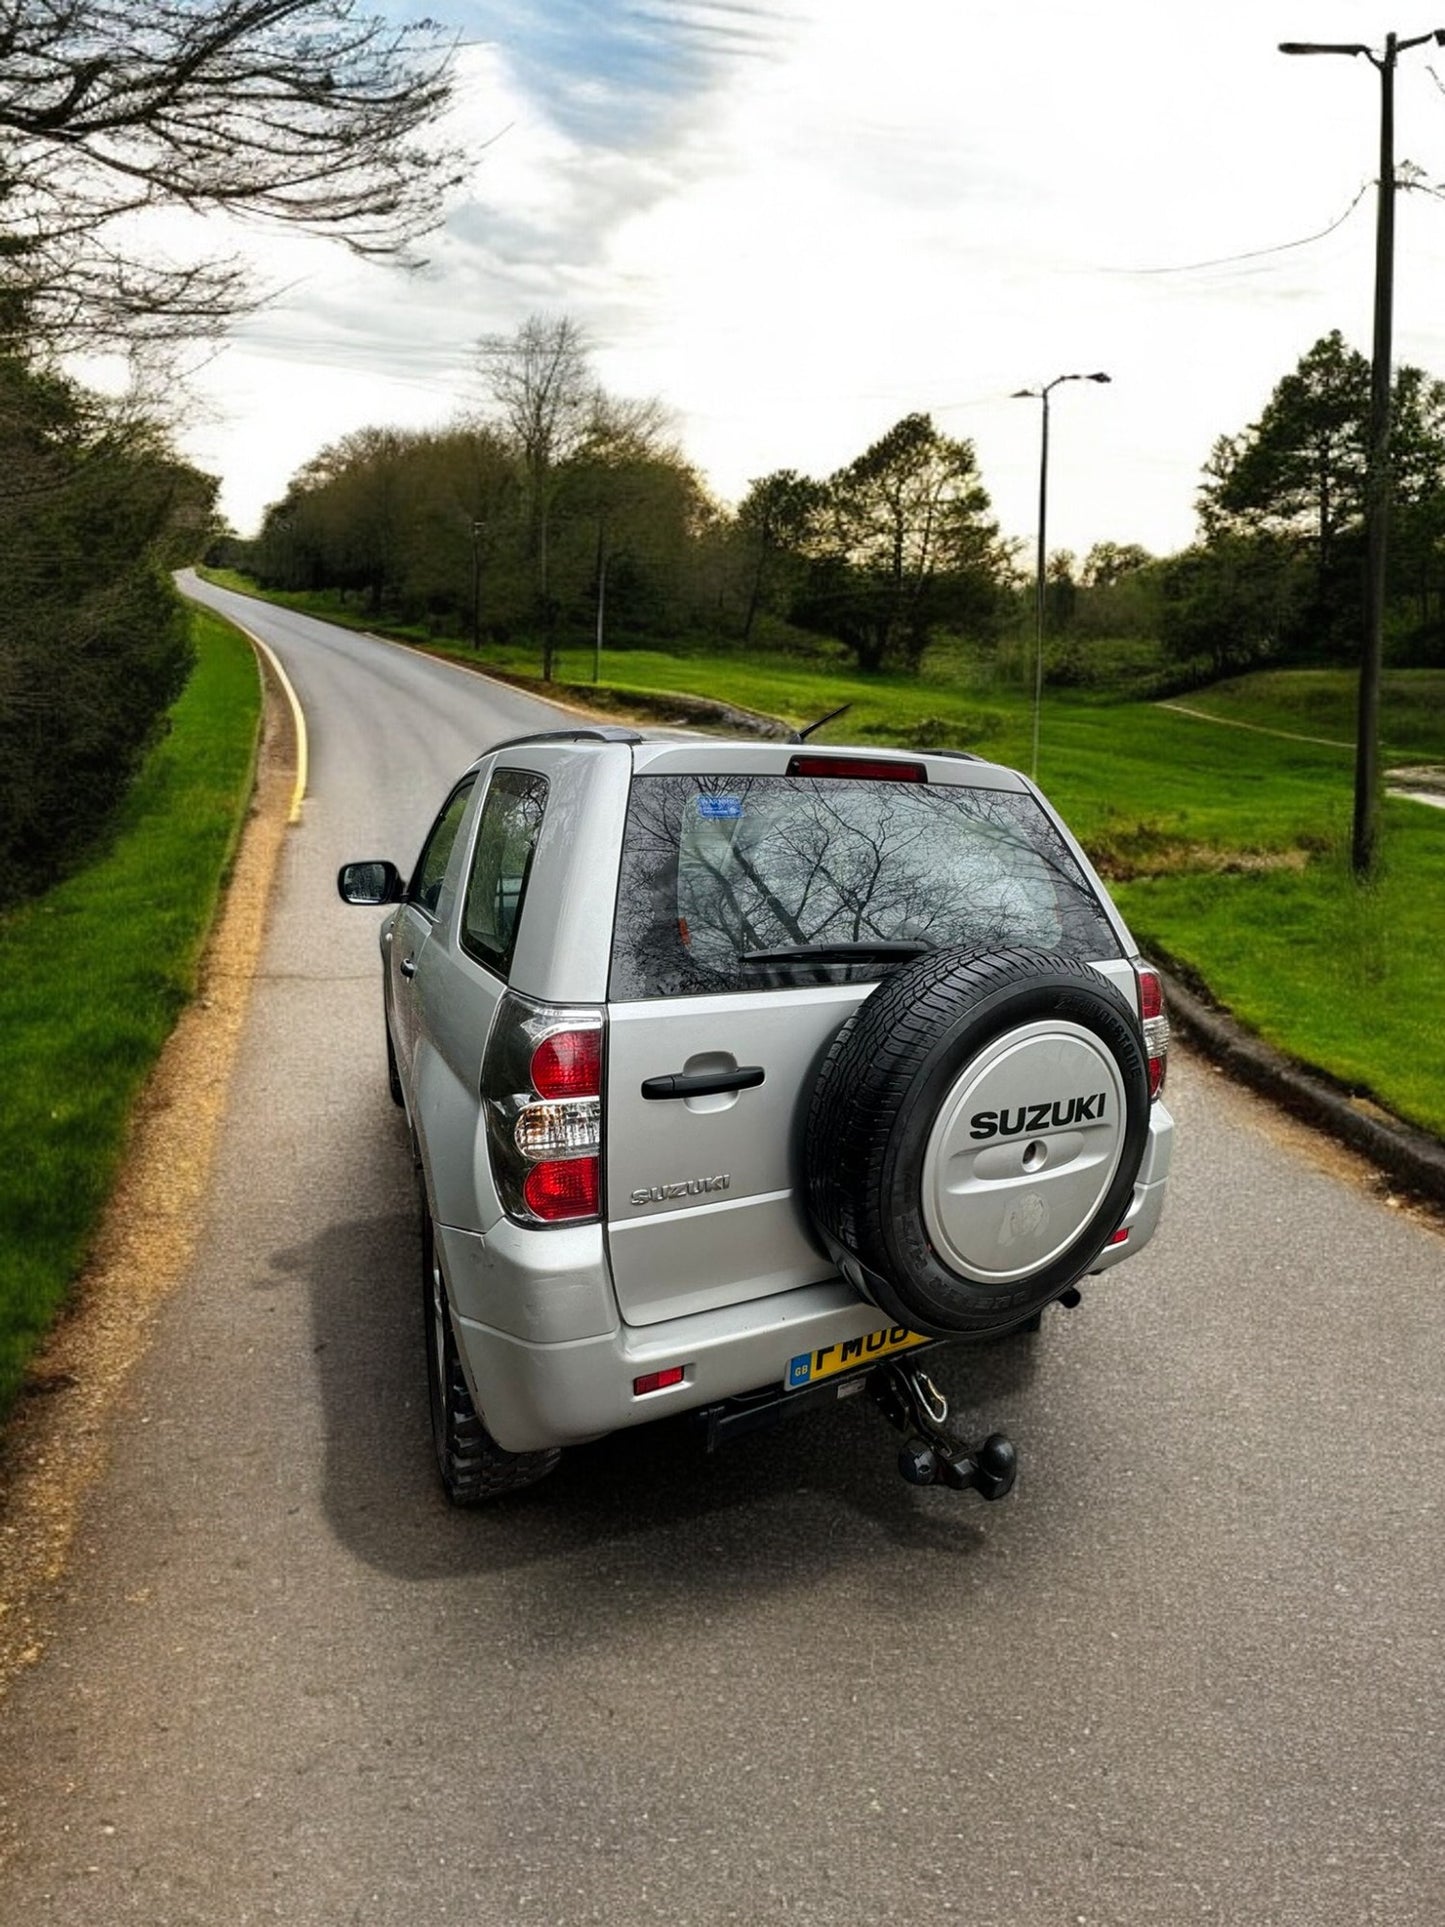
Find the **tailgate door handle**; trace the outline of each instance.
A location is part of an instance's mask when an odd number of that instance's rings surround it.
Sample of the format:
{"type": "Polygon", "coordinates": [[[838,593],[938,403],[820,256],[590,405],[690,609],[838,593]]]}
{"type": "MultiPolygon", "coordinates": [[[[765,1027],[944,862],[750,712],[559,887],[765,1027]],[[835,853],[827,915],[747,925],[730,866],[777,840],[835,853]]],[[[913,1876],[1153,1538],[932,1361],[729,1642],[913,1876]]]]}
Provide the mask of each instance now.
{"type": "Polygon", "coordinates": [[[726,1093],[755,1087],[764,1083],[765,1073],[763,1067],[740,1067],[729,1071],[713,1071],[693,1073],[681,1072],[650,1077],[641,1084],[641,1096],[648,1100],[680,1099],[696,1096],[726,1093]]]}

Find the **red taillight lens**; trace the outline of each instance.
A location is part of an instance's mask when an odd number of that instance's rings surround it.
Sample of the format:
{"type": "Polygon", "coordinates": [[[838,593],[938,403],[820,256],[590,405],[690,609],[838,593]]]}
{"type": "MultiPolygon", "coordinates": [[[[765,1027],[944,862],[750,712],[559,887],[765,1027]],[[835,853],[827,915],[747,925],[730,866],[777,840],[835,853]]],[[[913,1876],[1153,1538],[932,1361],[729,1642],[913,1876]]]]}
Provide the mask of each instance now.
{"type": "Polygon", "coordinates": [[[591,1157],[547,1161],[531,1166],[521,1189],[526,1205],[538,1219],[550,1223],[576,1218],[595,1217],[600,1209],[599,1158],[591,1157]]]}
{"type": "Polygon", "coordinates": [[[1150,1100],[1159,1097],[1165,1082],[1170,1031],[1160,977],[1154,968],[1140,964],[1136,968],[1140,992],[1140,1007],[1149,1068],[1150,1100]]]}
{"type": "Polygon", "coordinates": [[[544,1038],[533,1052],[530,1071],[533,1090],[542,1099],[561,1099],[599,1096],[601,1087],[601,1033],[599,1029],[558,1031],[544,1038]]]}
{"type": "Polygon", "coordinates": [[[786,771],[789,776],[895,781],[924,783],[928,781],[926,767],[919,763],[875,758],[845,757],[816,754],[796,754],[790,760],[786,771]]]}

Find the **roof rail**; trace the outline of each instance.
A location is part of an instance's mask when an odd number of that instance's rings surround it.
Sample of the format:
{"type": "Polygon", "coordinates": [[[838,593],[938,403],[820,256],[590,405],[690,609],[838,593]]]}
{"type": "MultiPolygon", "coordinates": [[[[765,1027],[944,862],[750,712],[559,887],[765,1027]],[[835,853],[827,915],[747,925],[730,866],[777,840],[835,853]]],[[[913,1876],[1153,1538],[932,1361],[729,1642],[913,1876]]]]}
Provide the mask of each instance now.
{"type": "Polygon", "coordinates": [[[489,745],[479,753],[484,755],[515,747],[537,744],[594,741],[630,744],[640,744],[646,739],[635,730],[613,725],[598,725],[529,733],[489,745]]]}

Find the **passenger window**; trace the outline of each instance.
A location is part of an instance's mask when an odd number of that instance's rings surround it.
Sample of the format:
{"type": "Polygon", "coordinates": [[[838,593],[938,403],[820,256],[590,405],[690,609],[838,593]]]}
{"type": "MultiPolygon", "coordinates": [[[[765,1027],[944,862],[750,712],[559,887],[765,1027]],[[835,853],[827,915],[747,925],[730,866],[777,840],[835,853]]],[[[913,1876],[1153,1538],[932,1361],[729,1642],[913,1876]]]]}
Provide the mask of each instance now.
{"type": "Polygon", "coordinates": [[[533,856],[546,805],[548,783],[541,775],[503,768],[494,774],[482,808],[463,912],[461,946],[478,961],[506,976],[509,970],[533,856]]]}
{"type": "Polygon", "coordinates": [[[435,822],[425,841],[408,889],[408,899],[435,917],[443,879],[464,811],[475,781],[469,777],[452,793],[435,822]]]}

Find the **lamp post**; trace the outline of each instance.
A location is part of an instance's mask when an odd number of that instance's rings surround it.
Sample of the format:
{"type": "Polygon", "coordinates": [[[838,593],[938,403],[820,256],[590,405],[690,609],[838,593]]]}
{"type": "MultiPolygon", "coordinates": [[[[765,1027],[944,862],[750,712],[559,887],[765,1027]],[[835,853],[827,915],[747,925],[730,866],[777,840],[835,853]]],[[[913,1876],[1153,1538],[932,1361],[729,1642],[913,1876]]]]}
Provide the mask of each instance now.
{"type": "Polygon", "coordinates": [[[1402,40],[1390,32],[1381,55],[1360,43],[1279,43],[1282,54],[1299,56],[1328,55],[1364,56],[1381,74],[1381,94],[1372,359],[1365,502],[1367,558],[1363,640],[1358,699],[1352,866],[1357,878],[1372,872],[1377,852],[1379,813],[1379,713],[1386,579],[1387,536],[1390,495],[1391,377],[1395,178],[1394,153],[1394,72],[1400,52],[1431,42],[1445,46],[1445,28],[1402,40]]]}
{"type": "Polygon", "coordinates": [[[1012,398],[1038,398],[1042,405],[1042,418],[1035,590],[1036,646],[1031,775],[1036,781],[1038,772],[1043,670],[1046,576],[1046,539],[1049,433],[1049,398],[1053,388],[1070,381],[1111,382],[1108,373],[1096,371],[1088,374],[1073,373],[1061,375],[1038,388],[1015,391],[1012,398]]]}
{"type": "Polygon", "coordinates": [[[471,539],[472,581],[471,612],[472,647],[474,652],[479,652],[481,645],[481,606],[482,540],[485,529],[485,522],[479,518],[473,518],[470,525],[471,539]]]}

